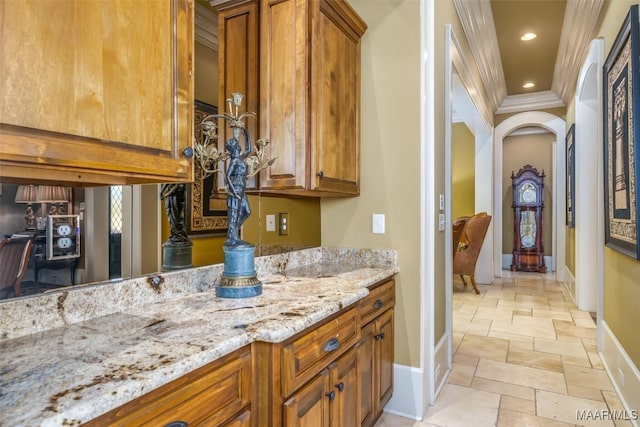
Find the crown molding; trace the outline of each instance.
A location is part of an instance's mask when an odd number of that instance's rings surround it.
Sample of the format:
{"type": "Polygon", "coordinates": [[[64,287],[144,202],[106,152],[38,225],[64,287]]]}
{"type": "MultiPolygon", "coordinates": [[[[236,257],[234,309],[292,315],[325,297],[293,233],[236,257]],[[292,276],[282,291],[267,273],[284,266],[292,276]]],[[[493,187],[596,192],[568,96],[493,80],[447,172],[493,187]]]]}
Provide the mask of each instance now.
{"type": "Polygon", "coordinates": [[[567,1],[558,51],[553,75],[552,90],[568,105],[575,94],[577,79],[583,62],[588,52],[589,45],[594,36],[595,28],[604,0],[582,0],[580,1],[567,1]]]}
{"type": "Polygon", "coordinates": [[[201,4],[196,2],[195,7],[194,19],[195,41],[206,46],[211,49],[218,51],[218,22],[217,15],[201,4]]]}
{"type": "Polygon", "coordinates": [[[512,95],[505,98],[501,105],[496,109],[495,114],[513,113],[526,111],[560,107],[564,107],[566,104],[552,91],[542,91],[529,94],[512,95]]]}
{"type": "Polygon", "coordinates": [[[503,70],[490,1],[486,0],[453,0],[460,21],[463,28],[473,56],[478,66],[478,70],[493,111],[502,103],[507,94],[505,79],[503,70]]]}

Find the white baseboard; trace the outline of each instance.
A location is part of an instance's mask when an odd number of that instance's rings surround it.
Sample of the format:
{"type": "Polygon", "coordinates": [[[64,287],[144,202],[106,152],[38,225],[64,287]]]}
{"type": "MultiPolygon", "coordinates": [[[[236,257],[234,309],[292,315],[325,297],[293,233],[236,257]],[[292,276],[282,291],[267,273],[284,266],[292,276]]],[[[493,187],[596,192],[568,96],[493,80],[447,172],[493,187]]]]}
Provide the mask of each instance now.
{"type": "MultiPolygon", "coordinates": [[[[511,265],[512,261],[512,254],[502,254],[502,269],[505,270],[510,270],[511,265]]],[[[552,268],[554,264],[554,258],[551,256],[546,256],[544,257],[546,268],[547,266],[547,272],[551,272],[556,270],[552,268]]]]}
{"type": "Polygon", "coordinates": [[[565,264],[564,269],[564,283],[566,288],[569,293],[573,303],[578,306],[576,299],[576,281],[574,276],[567,266],[565,264]]]}
{"type": "Polygon", "coordinates": [[[619,342],[604,320],[602,322],[603,332],[601,359],[618,395],[619,395],[627,415],[631,418],[631,423],[636,427],[640,427],[639,421],[640,413],[640,372],[619,342]]]}
{"type": "Polygon", "coordinates": [[[422,420],[426,398],[424,397],[423,376],[423,369],[398,364],[394,364],[394,386],[393,394],[383,411],[396,415],[418,421],[422,420]]]}
{"type": "Polygon", "coordinates": [[[434,395],[429,397],[429,404],[434,405],[436,399],[446,382],[450,369],[449,370],[450,364],[448,361],[448,349],[450,346],[449,334],[444,334],[435,347],[434,364],[435,377],[434,378],[435,388],[434,395]]]}

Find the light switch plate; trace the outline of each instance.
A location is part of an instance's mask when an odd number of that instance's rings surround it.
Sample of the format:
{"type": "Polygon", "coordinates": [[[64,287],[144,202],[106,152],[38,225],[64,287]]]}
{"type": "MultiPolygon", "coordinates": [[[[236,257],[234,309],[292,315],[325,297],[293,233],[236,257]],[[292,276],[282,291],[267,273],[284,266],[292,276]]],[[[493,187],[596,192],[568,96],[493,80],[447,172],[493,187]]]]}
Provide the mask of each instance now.
{"type": "Polygon", "coordinates": [[[266,231],[269,232],[275,232],[276,230],[276,225],[275,214],[270,214],[266,215],[266,231]]]}
{"type": "Polygon", "coordinates": [[[384,234],[385,232],[385,215],[383,214],[373,214],[372,217],[372,233],[377,234],[384,234]]]}
{"type": "Polygon", "coordinates": [[[439,231],[444,231],[445,229],[445,215],[443,214],[439,214],[439,231]]]}
{"type": "Polygon", "coordinates": [[[439,208],[442,212],[445,208],[445,199],[443,194],[440,194],[439,197],[439,208]]]}

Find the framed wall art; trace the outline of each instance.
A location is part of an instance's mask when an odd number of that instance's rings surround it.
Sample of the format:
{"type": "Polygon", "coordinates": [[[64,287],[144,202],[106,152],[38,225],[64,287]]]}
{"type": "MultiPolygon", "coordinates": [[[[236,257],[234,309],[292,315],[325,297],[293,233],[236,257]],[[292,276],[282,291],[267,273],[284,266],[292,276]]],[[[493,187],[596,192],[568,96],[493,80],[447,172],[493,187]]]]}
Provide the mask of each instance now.
{"type": "MultiPolygon", "coordinates": [[[[202,237],[221,235],[226,234],[228,225],[226,199],[226,194],[217,194],[216,174],[204,179],[197,178],[201,175],[198,171],[199,166],[196,161],[195,165],[194,182],[187,186],[186,228],[188,236],[202,237]]],[[[194,139],[202,141],[202,130],[200,124],[204,118],[208,115],[217,113],[217,107],[196,100],[194,110],[194,139]]]]}
{"type": "Polygon", "coordinates": [[[569,129],[566,136],[566,169],[567,173],[566,182],[566,225],[571,228],[575,228],[575,124],[572,124],[569,129]]]}
{"type": "Polygon", "coordinates": [[[638,206],[640,200],[638,196],[640,158],[636,144],[640,133],[640,118],[637,111],[640,105],[640,66],[639,25],[638,5],[633,4],[615,40],[604,66],[604,115],[605,219],[605,243],[608,247],[640,260],[640,247],[638,243],[638,206]]]}

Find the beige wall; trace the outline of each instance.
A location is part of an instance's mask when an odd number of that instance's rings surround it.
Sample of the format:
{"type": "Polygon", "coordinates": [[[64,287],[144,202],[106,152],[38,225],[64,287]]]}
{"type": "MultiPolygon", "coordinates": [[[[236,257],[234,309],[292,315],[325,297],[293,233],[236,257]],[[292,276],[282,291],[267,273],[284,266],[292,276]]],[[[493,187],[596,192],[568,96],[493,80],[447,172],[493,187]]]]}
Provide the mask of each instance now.
{"type": "MultiPolygon", "coordinates": [[[[640,368],[640,341],[638,337],[638,327],[640,320],[640,262],[611,249],[605,247],[604,254],[604,319],[635,365],[640,368]]],[[[637,1],[614,0],[616,1],[605,1],[604,9],[606,13],[598,33],[605,40],[605,58],[608,53],[629,9],[632,4],[637,4],[637,1]]]]}
{"type": "Polygon", "coordinates": [[[462,216],[472,216],[475,212],[475,137],[463,122],[452,124],[452,216],[453,220],[462,216]]]}
{"type": "Polygon", "coordinates": [[[543,236],[545,256],[552,256],[552,232],[553,210],[552,188],[553,178],[552,158],[553,142],[557,139],[554,134],[548,132],[540,134],[509,136],[503,139],[503,168],[502,201],[503,229],[502,254],[512,254],[514,237],[513,224],[513,210],[512,206],[513,200],[511,180],[512,173],[517,173],[523,166],[530,164],[540,172],[545,171],[544,186],[543,236]]]}
{"type": "Polygon", "coordinates": [[[258,245],[311,246],[317,246],[321,245],[320,199],[308,198],[287,199],[278,197],[250,196],[249,200],[252,210],[252,214],[246,222],[243,228],[243,239],[258,245]],[[266,215],[271,214],[275,215],[277,220],[279,213],[289,213],[289,234],[281,237],[278,232],[266,232],[266,215]]]}
{"type": "Polygon", "coordinates": [[[367,0],[355,0],[350,3],[369,26],[362,40],[361,167],[361,191],[359,197],[346,199],[325,199],[321,200],[322,245],[330,246],[385,248],[397,250],[400,272],[397,276],[396,337],[396,363],[413,366],[420,366],[420,247],[420,9],[418,1],[374,2],[367,0]],[[371,234],[371,215],[375,213],[386,214],[386,234],[371,234]]]}

